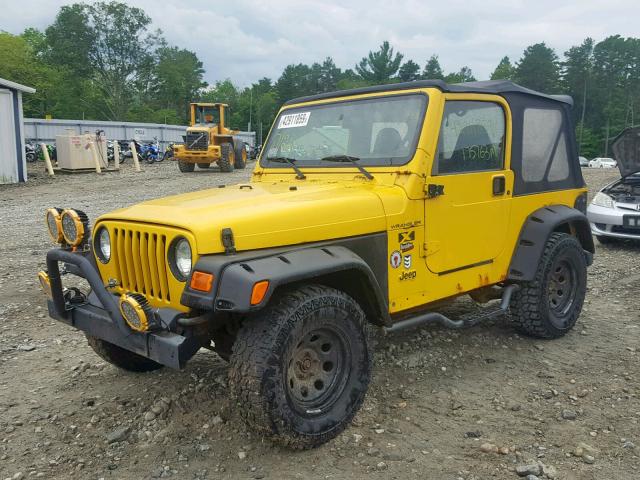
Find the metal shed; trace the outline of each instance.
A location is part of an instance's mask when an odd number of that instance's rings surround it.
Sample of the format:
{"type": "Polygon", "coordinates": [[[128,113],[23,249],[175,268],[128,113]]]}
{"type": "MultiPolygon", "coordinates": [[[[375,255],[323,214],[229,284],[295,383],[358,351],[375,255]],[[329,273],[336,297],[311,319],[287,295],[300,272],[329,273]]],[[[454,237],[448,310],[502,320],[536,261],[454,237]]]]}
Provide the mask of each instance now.
{"type": "Polygon", "coordinates": [[[36,89],[0,78],[0,184],[23,182],[27,180],[24,139],[24,128],[22,104],[22,93],[34,93],[36,89]]]}

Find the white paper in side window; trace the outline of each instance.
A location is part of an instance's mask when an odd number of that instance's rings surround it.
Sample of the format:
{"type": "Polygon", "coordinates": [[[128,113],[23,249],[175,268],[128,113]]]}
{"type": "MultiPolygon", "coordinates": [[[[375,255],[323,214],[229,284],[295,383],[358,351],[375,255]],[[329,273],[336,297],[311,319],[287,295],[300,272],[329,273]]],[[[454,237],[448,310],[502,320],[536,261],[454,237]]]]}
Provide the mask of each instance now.
{"type": "Polygon", "coordinates": [[[301,113],[289,114],[281,116],[279,121],[278,128],[279,129],[298,127],[306,126],[309,120],[311,112],[299,112],[301,113]]]}

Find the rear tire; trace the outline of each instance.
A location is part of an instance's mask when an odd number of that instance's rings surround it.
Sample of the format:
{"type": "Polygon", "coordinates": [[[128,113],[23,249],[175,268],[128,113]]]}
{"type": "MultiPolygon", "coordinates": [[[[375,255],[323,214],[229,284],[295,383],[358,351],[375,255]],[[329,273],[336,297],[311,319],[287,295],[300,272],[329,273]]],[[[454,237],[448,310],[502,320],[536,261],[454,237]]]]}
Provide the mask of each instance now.
{"type": "Polygon", "coordinates": [[[208,169],[210,167],[210,163],[199,163],[197,164],[200,169],[208,169]]]}
{"type": "Polygon", "coordinates": [[[234,165],[235,169],[243,169],[246,167],[247,159],[247,152],[243,142],[237,142],[235,150],[235,158],[234,165]]]}
{"type": "Polygon", "coordinates": [[[343,292],[322,285],[308,285],[284,292],[271,300],[271,304],[251,318],[246,319],[234,343],[229,372],[229,387],[232,401],[247,424],[278,443],[297,449],[316,447],[335,437],[345,429],[361,406],[370,383],[372,366],[372,349],[365,314],[357,303],[343,292]]]}
{"type": "Polygon", "coordinates": [[[96,354],[109,363],[121,369],[133,372],[148,372],[158,370],[164,366],[152,360],[95,337],[86,335],[89,346],[93,349],[96,354]]]}
{"type": "Polygon", "coordinates": [[[524,334],[535,337],[548,339],[561,337],[573,328],[581,311],[586,291],[587,276],[585,255],[581,245],[575,237],[562,233],[552,233],[547,241],[533,280],[520,283],[520,289],[514,295],[509,309],[511,318],[517,330],[524,334]]]}
{"type": "Polygon", "coordinates": [[[184,173],[188,173],[193,172],[195,168],[195,164],[194,163],[186,162],[179,160],[178,161],[178,166],[180,171],[184,173]]]}

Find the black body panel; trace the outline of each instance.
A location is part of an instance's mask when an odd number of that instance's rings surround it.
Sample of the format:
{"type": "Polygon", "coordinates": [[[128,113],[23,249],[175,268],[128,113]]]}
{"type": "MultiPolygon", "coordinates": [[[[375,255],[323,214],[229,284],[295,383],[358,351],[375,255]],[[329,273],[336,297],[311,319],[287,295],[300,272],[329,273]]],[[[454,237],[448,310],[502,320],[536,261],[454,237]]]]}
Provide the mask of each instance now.
{"type": "Polygon", "coordinates": [[[592,256],[595,251],[593,240],[587,218],[582,212],[564,205],[555,205],[539,209],[529,216],[523,227],[509,267],[508,280],[530,281],[534,278],[538,264],[544,250],[546,242],[552,232],[566,230],[569,234],[573,229],[585,252],[588,266],[592,263],[592,256]]]}

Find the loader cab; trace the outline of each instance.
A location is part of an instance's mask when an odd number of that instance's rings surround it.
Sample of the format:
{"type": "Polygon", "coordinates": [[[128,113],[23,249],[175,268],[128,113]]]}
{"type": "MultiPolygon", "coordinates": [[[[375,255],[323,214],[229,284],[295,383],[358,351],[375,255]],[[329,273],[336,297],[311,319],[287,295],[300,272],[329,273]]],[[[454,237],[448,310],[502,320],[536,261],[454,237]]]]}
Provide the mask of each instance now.
{"type": "Polygon", "coordinates": [[[226,132],[225,123],[225,111],[228,105],[220,103],[190,103],[190,127],[204,127],[214,129],[216,134],[223,134],[226,132]]]}

